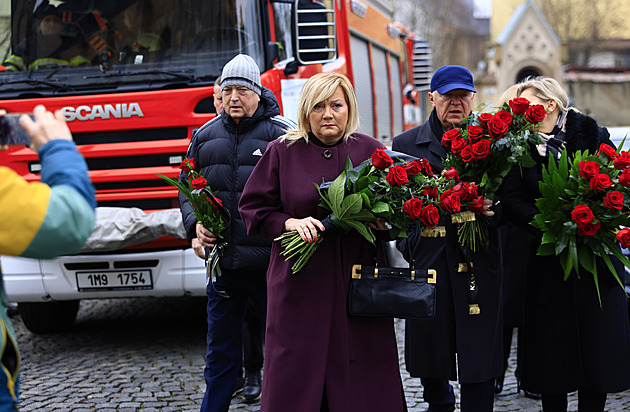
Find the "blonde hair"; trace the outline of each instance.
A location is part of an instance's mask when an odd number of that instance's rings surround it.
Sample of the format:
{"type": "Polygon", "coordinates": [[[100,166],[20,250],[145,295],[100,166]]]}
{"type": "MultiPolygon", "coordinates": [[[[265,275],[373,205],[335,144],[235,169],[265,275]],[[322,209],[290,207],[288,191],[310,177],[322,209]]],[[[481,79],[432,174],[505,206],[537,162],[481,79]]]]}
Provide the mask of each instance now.
{"type": "Polygon", "coordinates": [[[505,90],[501,96],[499,98],[497,102],[496,107],[501,107],[506,103],[507,103],[515,98],[519,97],[520,93],[518,92],[519,84],[514,84],[505,90]]]}
{"type": "Polygon", "coordinates": [[[309,122],[309,117],[315,105],[324,101],[329,98],[334,94],[339,86],[344,93],[345,99],[348,106],[348,120],[343,135],[344,143],[359,127],[358,106],[353,87],[348,78],[342,74],[336,73],[318,73],[310,78],[304,85],[302,89],[298,105],[298,110],[297,129],[288,130],[281,138],[281,142],[287,142],[291,145],[303,139],[307,144],[310,140],[308,135],[311,130],[309,122]]]}
{"type": "Polygon", "coordinates": [[[561,113],[568,111],[569,107],[569,99],[567,93],[555,79],[541,76],[529,77],[517,84],[517,95],[519,96],[527,89],[532,89],[535,96],[546,102],[553,99],[556,103],[561,113]]]}

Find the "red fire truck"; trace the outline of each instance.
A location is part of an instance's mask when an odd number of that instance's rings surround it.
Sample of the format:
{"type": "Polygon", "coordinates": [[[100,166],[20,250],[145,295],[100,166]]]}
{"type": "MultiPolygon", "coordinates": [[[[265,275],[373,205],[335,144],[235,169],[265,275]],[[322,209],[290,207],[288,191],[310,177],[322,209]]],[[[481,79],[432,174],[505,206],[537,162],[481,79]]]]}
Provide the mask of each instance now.
{"type": "MultiPolygon", "coordinates": [[[[301,84],[315,72],[330,71],[345,73],[354,83],[360,106],[361,131],[388,142],[396,134],[420,122],[418,91],[414,86],[413,59],[417,39],[389,19],[382,0],[374,4],[360,0],[12,0],[10,11],[0,7],[0,53],[4,63],[0,73],[0,108],[16,113],[29,112],[41,102],[49,109],[63,111],[80,151],[86,159],[97,194],[97,228],[82,253],[48,260],[1,257],[2,270],[9,300],[17,303],[26,326],[34,332],[56,331],[73,324],[81,299],[120,297],[205,295],[206,275],[203,261],[196,257],[183,237],[176,192],[155,174],[175,176],[195,130],[214,117],[213,84],[225,63],[240,52],[252,56],[261,68],[263,85],[274,92],[286,117],[294,117],[301,84]]],[[[0,164],[7,165],[29,180],[38,180],[40,168],[36,154],[26,147],[15,147],[0,155],[0,164]]]]}

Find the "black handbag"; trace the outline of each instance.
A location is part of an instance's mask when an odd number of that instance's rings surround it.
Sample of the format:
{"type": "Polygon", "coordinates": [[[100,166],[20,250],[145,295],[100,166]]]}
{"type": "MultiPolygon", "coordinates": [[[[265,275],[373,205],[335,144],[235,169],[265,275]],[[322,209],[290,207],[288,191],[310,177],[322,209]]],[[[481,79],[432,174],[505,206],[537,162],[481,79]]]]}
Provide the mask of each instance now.
{"type": "Polygon", "coordinates": [[[357,264],[353,266],[348,302],[348,310],[350,315],[357,316],[379,316],[412,319],[431,319],[435,316],[437,271],[433,269],[415,269],[412,259],[408,268],[381,267],[376,264],[371,266],[357,264]]]}

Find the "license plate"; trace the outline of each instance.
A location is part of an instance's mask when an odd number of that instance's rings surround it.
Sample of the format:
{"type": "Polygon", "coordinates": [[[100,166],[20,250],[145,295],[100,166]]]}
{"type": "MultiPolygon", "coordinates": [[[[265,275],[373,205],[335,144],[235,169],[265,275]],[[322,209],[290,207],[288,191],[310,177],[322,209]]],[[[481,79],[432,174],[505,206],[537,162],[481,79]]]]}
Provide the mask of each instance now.
{"type": "Polygon", "coordinates": [[[142,290],[153,289],[152,275],[150,270],[131,270],[133,271],[89,272],[77,272],[76,276],[78,291],[83,292],[99,290],[142,290]]]}

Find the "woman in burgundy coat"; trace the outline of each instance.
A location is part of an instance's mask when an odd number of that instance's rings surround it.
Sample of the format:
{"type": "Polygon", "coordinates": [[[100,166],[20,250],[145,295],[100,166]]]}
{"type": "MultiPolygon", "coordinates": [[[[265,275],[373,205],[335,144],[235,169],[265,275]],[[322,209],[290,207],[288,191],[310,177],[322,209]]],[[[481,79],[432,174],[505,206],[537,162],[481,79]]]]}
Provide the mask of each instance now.
{"type": "MultiPolygon", "coordinates": [[[[348,316],[346,303],[352,264],[374,262],[375,248],[355,231],[345,234],[328,229],[323,242],[302,270],[295,274],[290,271],[295,259],[287,261],[281,256],[279,242],[274,242],[267,276],[268,300],[264,372],[261,411],[272,412],[294,411],[309,412],[329,411],[336,412],[398,412],[406,409],[399,370],[397,348],[392,318],[362,318],[348,316]]],[[[275,238],[287,231],[297,231],[304,240],[314,240],[324,228],[321,222],[329,212],[318,206],[319,198],[315,185],[335,179],[343,170],[348,155],[354,166],[371,157],[375,150],[384,146],[374,138],[354,132],[358,126],[358,113],[355,94],[346,76],[330,73],[314,75],[304,86],[298,108],[298,127],[270,144],[248,180],[239,205],[239,211],[250,235],[275,238]]]]}

